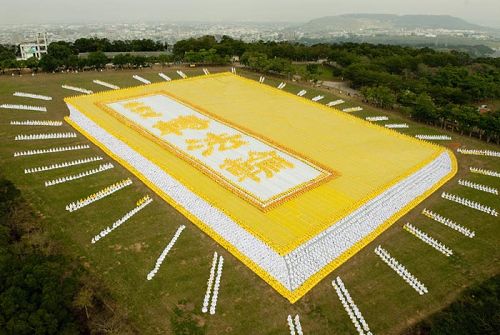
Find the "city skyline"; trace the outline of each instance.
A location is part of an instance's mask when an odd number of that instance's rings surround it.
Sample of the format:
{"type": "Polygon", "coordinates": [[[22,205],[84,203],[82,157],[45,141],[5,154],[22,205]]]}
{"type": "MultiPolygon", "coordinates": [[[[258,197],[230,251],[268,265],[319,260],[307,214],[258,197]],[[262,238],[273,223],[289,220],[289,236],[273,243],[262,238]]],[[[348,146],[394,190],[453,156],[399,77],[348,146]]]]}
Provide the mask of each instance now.
{"type": "Polygon", "coordinates": [[[460,1],[446,0],[437,2],[429,0],[407,3],[391,0],[382,0],[375,3],[367,0],[357,0],[349,2],[322,0],[310,0],[306,3],[302,1],[287,0],[241,2],[237,3],[227,0],[219,0],[207,2],[200,0],[187,0],[180,3],[170,3],[159,0],[145,0],[138,2],[113,0],[104,2],[95,0],[88,0],[80,2],[72,2],[70,7],[67,1],[59,0],[46,0],[42,8],[38,1],[26,0],[21,3],[12,2],[3,4],[3,10],[0,14],[0,23],[5,24],[97,23],[157,22],[305,22],[319,17],[346,14],[358,14],[365,13],[411,15],[419,14],[456,16],[477,24],[499,28],[500,5],[495,0],[464,0],[460,1]]]}

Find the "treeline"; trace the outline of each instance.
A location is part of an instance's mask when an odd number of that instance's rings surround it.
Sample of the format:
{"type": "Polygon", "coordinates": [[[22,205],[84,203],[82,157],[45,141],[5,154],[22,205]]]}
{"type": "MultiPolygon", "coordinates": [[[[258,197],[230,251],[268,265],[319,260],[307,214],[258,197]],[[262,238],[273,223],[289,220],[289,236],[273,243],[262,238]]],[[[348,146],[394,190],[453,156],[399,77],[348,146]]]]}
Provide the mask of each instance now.
{"type": "MultiPolygon", "coordinates": [[[[174,45],[174,58],[181,60],[189,54],[212,50],[222,58],[238,56],[242,64],[256,71],[282,75],[292,75],[298,72],[291,61],[306,61],[313,62],[322,60],[329,65],[334,76],[348,80],[353,88],[360,90],[366,102],[379,107],[400,109],[416,120],[486,139],[488,141],[500,142],[500,110],[480,113],[477,105],[482,101],[500,99],[500,58],[474,58],[463,52],[454,51],[442,52],[429,48],[416,48],[392,45],[375,45],[366,43],[318,44],[309,46],[297,43],[283,42],[260,42],[247,43],[226,37],[217,42],[211,35],[200,38],[180,41],[174,45]]],[[[304,77],[313,79],[317,68],[312,64],[308,64],[304,77]]]]}
{"type": "MultiPolygon", "coordinates": [[[[63,42],[54,42],[49,45],[48,52],[39,62],[33,59],[27,60],[24,66],[50,72],[62,69],[87,69],[101,68],[111,62],[115,68],[141,67],[176,62],[209,65],[226,65],[237,59],[248,68],[259,72],[290,77],[296,74],[307,80],[316,80],[318,71],[317,65],[311,64],[301,69],[292,62],[317,62],[321,60],[332,72],[333,76],[350,81],[352,87],[360,90],[366,102],[382,108],[395,108],[404,112],[416,120],[439,126],[490,141],[500,142],[500,111],[492,111],[481,114],[477,107],[483,101],[500,99],[500,58],[475,58],[463,52],[455,51],[445,52],[427,48],[416,48],[393,45],[377,45],[365,43],[320,44],[308,45],[291,42],[244,42],[224,35],[220,40],[210,35],[178,41],[174,44],[172,53],[149,57],[121,53],[110,59],[104,53],[110,46],[122,52],[119,45],[136,45],[131,41],[116,41],[110,42],[105,39],[79,39],[73,43],[63,42]],[[86,58],[77,56],[81,51],[90,52],[86,58]]],[[[0,65],[3,69],[16,62],[11,49],[0,49],[0,65]],[[1,61],[7,55],[11,58],[1,61]]],[[[141,44],[137,44],[135,48],[152,49],[151,41],[141,44]]]]}
{"type": "Polygon", "coordinates": [[[500,275],[496,275],[488,280],[468,289],[449,306],[416,325],[405,333],[407,335],[490,335],[498,334],[500,327],[500,275]]]}
{"type": "Polygon", "coordinates": [[[110,302],[105,303],[104,297],[110,301],[97,281],[93,278],[75,262],[70,262],[67,258],[56,252],[57,247],[42,228],[40,220],[23,199],[20,192],[11,182],[0,176],[0,333],[8,335],[55,334],[110,334],[133,334],[126,320],[117,307],[109,307],[110,302]]]}
{"type": "Polygon", "coordinates": [[[165,43],[148,39],[120,40],[109,41],[107,38],[79,38],[69,45],[77,53],[84,53],[100,51],[105,52],[129,52],[152,51],[163,51],[167,49],[168,45],[165,43]]]}

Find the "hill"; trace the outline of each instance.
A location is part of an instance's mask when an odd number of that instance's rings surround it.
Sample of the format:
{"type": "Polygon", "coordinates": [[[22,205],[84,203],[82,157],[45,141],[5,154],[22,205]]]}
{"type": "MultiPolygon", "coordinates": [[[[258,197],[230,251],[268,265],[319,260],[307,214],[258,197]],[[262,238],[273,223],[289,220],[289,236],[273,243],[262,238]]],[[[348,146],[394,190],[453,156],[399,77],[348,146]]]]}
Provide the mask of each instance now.
{"type": "Polygon", "coordinates": [[[460,18],[447,15],[406,15],[384,14],[344,14],[346,15],[328,16],[312,20],[298,27],[301,30],[305,32],[334,31],[346,31],[348,32],[368,29],[373,30],[409,30],[418,28],[423,29],[439,29],[462,30],[488,31],[492,29],[490,28],[470,23],[460,18]]]}

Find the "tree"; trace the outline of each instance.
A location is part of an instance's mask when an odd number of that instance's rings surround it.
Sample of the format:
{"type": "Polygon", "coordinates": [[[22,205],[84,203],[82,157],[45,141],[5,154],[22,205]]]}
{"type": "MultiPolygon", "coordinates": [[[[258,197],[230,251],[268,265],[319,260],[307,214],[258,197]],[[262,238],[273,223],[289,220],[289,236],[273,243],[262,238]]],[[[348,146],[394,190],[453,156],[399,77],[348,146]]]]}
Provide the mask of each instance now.
{"type": "Polygon", "coordinates": [[[94,52],[90,52],[88,56],[86,62],[88,66],[98,69],[105,67],[109,60],[105,54],[101,51],[98,51],[94,52]]]}
{"type": "Polygon", "coordinates": [[[392,108],[396,101],[396,97],[392,90],[386,87],[382,86],[378,86],[374,87],[362,87],[361,92],[369,103],[373,104],[376,106],[384,108],[392,108]]]}
{"type": "Polygon", "coordinates": [[[31,57],[25,61],[25,66],[30,69],[34,72],[35,72],[38,70],[39,64],[39,60],[35,57],[31,57]]]}
{"type": "Polygon", "coordinates": [[[429,122],[433,122],[437,121],[438,117],[437,111],[431,97],[426,93],[422,93],[417,96],[413,110],[411,116],[416,119],[420,121],[429,122]]]}
{"type": "Polygon", "coordinates": [[[58,61],[53,56],[49,54],[44,54],[39,62],[39,65],[44,72],[53,72],[58,69],[59,65],[58,61]]]}

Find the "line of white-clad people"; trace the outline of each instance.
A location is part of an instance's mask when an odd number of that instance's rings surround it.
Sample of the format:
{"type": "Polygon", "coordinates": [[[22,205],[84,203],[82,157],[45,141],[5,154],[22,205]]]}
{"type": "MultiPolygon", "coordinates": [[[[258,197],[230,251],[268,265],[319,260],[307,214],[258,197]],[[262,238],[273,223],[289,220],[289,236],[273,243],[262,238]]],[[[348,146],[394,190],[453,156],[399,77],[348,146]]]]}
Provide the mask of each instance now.
{"type": "Polygon", "coordinates": [[[112,184],[106,187],[101,190],[86,197],[78,200],[74,202],[69,203],[65,208],[67,211],[72,212],[82,208],[90,204],[106,197],[132,184],[132,179],[128,178],[112,184]]]}
{"type": "Polygon", "coordinates": [[[89,149],[90,147],[89,145],[85,144],[81,145],[67,146],[60,147],[56,147],[44,149],[29,150],[25,151],[18,152],[14,152],[14,157],[36,155],[50,153],[55,153],[67,151],[73,151],[78,150],[89,149]]]}
{"type": "Polygon", "coordinates": [[[291,315],[288,315],[287,318],[287,322],[289,327],[290,333],[290,335],[303,335],[303,332],[298,313],[293,319],[291,315]]]}
{"type": "Polygon", "coordinates": [[[365,120],[372,122],[384,121],[388,120],[388,117],[386,116],[374,116],[370,117],[366,117],[365,120]]]}
{"type": "Polygon", "coordinates": [[[52,100],[52,97],[43,95],[30,93],[22,92],[15,92],[14,94],[13,92],[13,96],[29,98],[35,99],[48,101],[52,100]]]}
{"type": "Polygon", "coordinates": [[[105,171],[114,168],[114,165],[111,163],[105,163],[107,164],[102,164],[97,168],[89,170],[76,174],[57,178],[49,181],[45,181],[45,186],[47,187],[59,184],[78,179],[105,171]]]}
{"type": "Polygon", "coordinates": [[[493,194],[498,195],[498,189],[488,186],[472,182],[467,180],[459,179],[458,181],[459,185],[465,186],[471,188],[485,192],[493,194]]]}
{"type": "Polygon", "coordinates": [[[346,108],[342,109],[343,112],[351,113],[350,112],[362,111],[363,109],[362,107],[358,106],[354,107],[346,108]]]}
{"type": "Polygon", "coordinates": [[[24,126],[62,126],[63,122],[62,121],[44,120],[27,120],[23,121],[12,121],[11,120],[10,125],[24,126]]]}
{"type": "Polygon", "coordinates": [[[404,123],[398,124],[394,124],[394,123],[392,124],[385,124],[384,126],[387,128],[394,129],[398,129],[409,128],[408,124],[404,123]]]}
{"type": "Polygon", "coordinates": [[[89,94],[93,94],[93,91],[91,90],[86,89],[78,87],[67,85],[62,85],[61,87],[65,89],[75,91],[80,93],[89,94]]]}
{"type": "Polygon", "coordinates": [[[113,223],[112,226],[109,226],[101,231],[100,233],[96,235],[91,239],[91,243],[94,244],[120,226],[140,211],[153,201],[149,196],[145,196],[138,201],[133,209],[125,214],[124,216],[113,223]]]}
{"type": "Polygon", "coordinates": [[[455,230],[470,238],[472,238],[475,236],[475,232],[474,232],[463,226],[458,224],[450,219],[442,216],[436,213],[424,208],[422,212],[424,215],[432,219],[437,222],[441,223],[446,226],[455,230]]]}
{"type": "Polygon", "coordinates": [[[421,295],[428,293],[428,290],[424,284],[420,282],[417,278],[408,271],[405,266],[398,262],[395,258],[390,255],[390,253],[379,245],[375,248],[375,252],[382,260],[385,263],[393,270],[421,295]]]}
{"type": "Polygon", "coordinates": [[[470,167],[470,172],[484,175],[489,176],[495,177],[499,177],[500,179],[500,172],[480,168],[470,167]]]}
{"type": "Polygon", "coordinates": [[[17,104],[2,104],[1,103],[0,108],[6,109],[23,110],[32,111],[43,112],[47,112],[47,108],[42,106],[25,105],[17,104]]]}
{"type": "Polygon", "coordinates": [[[31,134],[20,134],[15,136],[15,140],[17,141],[30,140],[40,140],[55,139],[76,138],[77,136],[78,135],[74,132],[67,132],[63,133],[53,133],[31,134]]]}
{"type": "Polygon", "coordinates": [[[359,310],[357,306],[352,299],[349,293],[345,287],[339,276],[336,279],[332,281],[332,285],[334,288],[343,306],[359,334],[362,335],[370,335],[372,334],[369,327],[362,314],[359,310]]]}
{"type": "Polygon", "coordinates": [[[487,150],[470,149],[466,149],[458,148],[457,151],[458,152],[462,154],[474,155],[487,156],[496,157],[500,157],[500,153],[499,151],[487,150]]]}
{"type": "Polygon", "coordinates": [[[453,251],[442,243],[435,239],[431,237],[426,233],[417,228],[411,224],[410,223],[406,223],[403,227],[404,230],[407,231],[425,243],[429,245],[446,256],[448,257],[452,255],[453,255],[453,251]]]}
{"type": "Polygon", "coordinates": [[[164,249],[158,258],[155,264],[155,267],[149,272],[147,276],[147,281],[152,280],[157,273],[166,257],[176,242],[182,232],[185,228],[185,226],[181,225],[177,230],[172,238],[168,244],[164,249]]]}
{"type": "Polygon", "coordinates": [[[90,157],[66,162],[58,163],[54,163],[54,164],[37,167],[24,169],[24,173],[27,174],[47,171],[62,168],[93,162],[102,160],[103,158],[100,156],[96,156],[94,157],[90,157]]]}
{"type": "Polygon", "coordinates": [[[480,211],[484,212],[493,216],[498,216],[498,212],[494,209],[488,206],[479,203],[456,195],[443,192],[441,196],[443,198],[460,204],[480,211]]]}
{"type": "Polygon", "coordinates": [[[415,135],[416,138],[424,140],[439,140],[437,141],[444,140],[449,140],[453,139],[449,136],[445,135],[432,135],[419,134],[415,135]]]}

